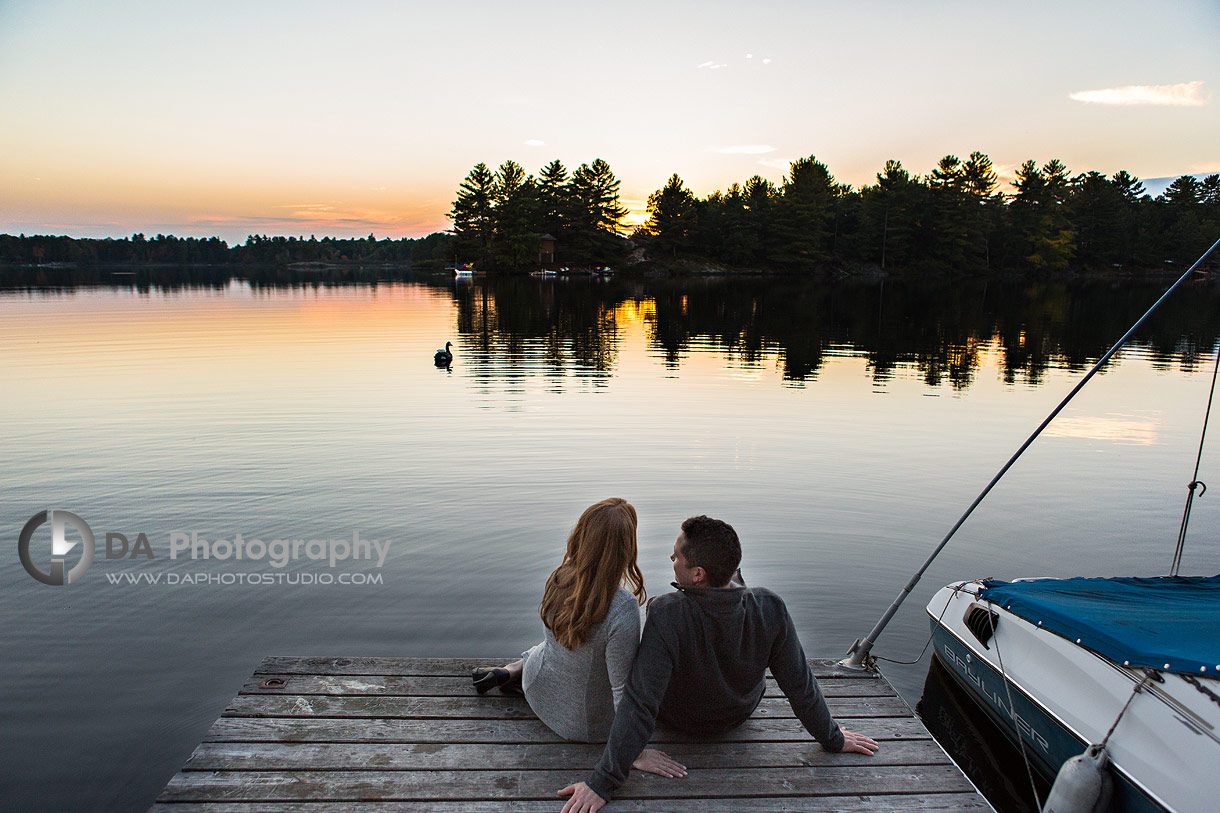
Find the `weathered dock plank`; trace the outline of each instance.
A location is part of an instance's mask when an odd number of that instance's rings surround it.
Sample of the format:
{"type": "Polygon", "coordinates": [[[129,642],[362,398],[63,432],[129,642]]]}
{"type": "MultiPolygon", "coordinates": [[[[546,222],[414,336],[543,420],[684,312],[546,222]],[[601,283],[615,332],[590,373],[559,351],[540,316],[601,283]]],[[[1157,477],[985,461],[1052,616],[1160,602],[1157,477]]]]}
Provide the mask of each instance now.
{"type": "MultiPolygon", "coordinates": [[[[526,766],[536,769],[568,769],[595,764],[601,753],[603,745],[579,743],[523,744],[410,743],[402,744],[358,743],[230,743],[202,742],[183,767],[183,771],[286,770],[449,770],[518,769],[526,766]]],[[[846,760],[867,760],[869,765],[944,765],[945,757],[938,745],[930,740],[890,741],[874,756],[828,754],[810,739],[776,743],[688,742],[681,745],[681,761],[690,768],[767,767],[795,767],[842,763],[846,760]]]]}
{"type": "MultiPolygon", "coordinates": [[[[502,664],[498,659],[329,658],[274,657],[265,659],[157,799],[152,810],[164,813],[331,813],[338,810],[460,813],[557,811],[562,804],[558,789],[585,776],[600,754],[602,745],[565,742],[537,720],[523,698],[493,693],[477,697],[468,678],[472,666],[502,664]]],[[[772,680],[753,718],[720,738],[698,739],[660,728],[652,739],[688,766],[689,777],[673,781],[635,771],[607,810],[685,813],[858,810],[990,810],[883,677],[845,670],[830,661],[810,660],[834,715],[845,725],[883,742],[876,756],[825,753],[805,732],[772,680]]]]}
{"type": "MultiPolygon", "coordinates": [[[[459,698],[384,696],[282,695],[276,696],[240,695],[233,699],[222,714],[226,717],[415,718],[517,719],[535,717],[524,698],[496,695],[483,697],[459,698]]],[[[865,698],[827,698],[829,708],[836,717],[904,717],[909,715],[908,707],[897,697],[869,697],[865,698]]],[[[773,718],[794,717],[790,706],[784,698],[763,698],[754,714],[773,718]]]]}
{"type": "MultiPolygon", "coordinates": [[[[151,813],[342,813],[367,811],[381,813],[553,813],[561,807],[554,801],[502,800],[496,801],[457,801],[395,802],[258,802],[156,803],[151,813]]],[[[992,811],[991,807],[976,791],[966,793],[924,793],[917,795],[855,795],[848,798],[836,797],[734,798],[730,804],[719,808],[737,813],[831,813],[844,810],[904,811],[992,811]]],[[[667,799],[662,806],[654,800],[629,800],[616,800],[603,810],[621,813],[714,813],[718,808],[703,799],[667,799]]]]}
{"type": "MultiPolygon", "coordinates": [[[[294,742],[517,742],[564,742],[538,719],[498,720],[435,720],[366,718],[368,719],[221,717],[207,733],[203,741],[294,742]]],[[[809,737],[797,719],[752,719],[718,739],[725,741],[767,741],[805,739],[809,737]]],[[[837,718],[850,729],[865,731],[876,740],[931,737],[915,718],[844,718],[837,718]]],[[[660,727],[652,739],[655,743],[689,742],[691,736],[660,727]]]]}
{"type": "MultiPolygon", "coordinates": [[[[304,695],[313,694],[346,696],[477,697],[470,680],[468,674],[440,676],[350,675],[276,674],[258,673],[246,681],[241,690],[241,694],[283,694],[304,695]]],[[[837,678],[819,678],[818,683],[827,697],[895,696],[894,690],[883,680],[868,680],[837,678]]],[[[782,693],[773,679],[767,679],[766,696],[782,698],[782,693]]]]}
{"type": "MultiPolygon", "coordinates": [[[[499,666],[505,663],[505,658],[476,658],[454,659],[437,658],[355,657],[351,658],[270,656],[264,659],[257,670],[257,674],[374,675],[421,676],[453,676],[455,664],[461,664],[466,672],[477,666],[499,666]]],[[[834,677],[858,680],[880,680],[877,674],[841,667],[835,661],[823,659],[809,659],[816,679],[834,677]]]]}
{"type": "MultiPolygon", "coordinates": [[[[263,772],[241,771],[181,772],[173,778],[162,793],[161,801],[183,798],[191,801],[274,800],[374,801],[383,800],[411,801],[480,799],[558,799],[557,790],[580,778],[571,770],[414,771],[305,771],[263,772]]],[[[667,779],[634,771],[615,798],[631,799],[718,798],[851,795],[866,786],[874,794],[901,793],[918,786],[928,792],[963,792],[972,787],[955,766],[870,766],[863,763],[851,766],[840,765],[792,768],[736,768],[732,770],[691,769],[686,779],[667,779]]]]}

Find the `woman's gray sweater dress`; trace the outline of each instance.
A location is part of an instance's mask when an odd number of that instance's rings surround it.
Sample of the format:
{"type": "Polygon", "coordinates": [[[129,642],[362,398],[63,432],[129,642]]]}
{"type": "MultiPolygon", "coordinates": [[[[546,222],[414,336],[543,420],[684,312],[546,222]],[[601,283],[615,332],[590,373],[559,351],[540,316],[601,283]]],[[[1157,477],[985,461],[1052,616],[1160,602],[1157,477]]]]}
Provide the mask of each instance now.
{"type": "Polygon", "coordinates": [[[545,640],[523,654],[524,662],[522,684],[526,699],[537,716],[553,731],[566,739],[590,742],[604,742],[608,737],[617,706],[630,673],[640,638],[640,614],[637,599],[621,586],[613,598],[607,616],[592,628],[585,644],[575,650],[566,649],[556,641],[550,630],[546,630],[545,640]]]}

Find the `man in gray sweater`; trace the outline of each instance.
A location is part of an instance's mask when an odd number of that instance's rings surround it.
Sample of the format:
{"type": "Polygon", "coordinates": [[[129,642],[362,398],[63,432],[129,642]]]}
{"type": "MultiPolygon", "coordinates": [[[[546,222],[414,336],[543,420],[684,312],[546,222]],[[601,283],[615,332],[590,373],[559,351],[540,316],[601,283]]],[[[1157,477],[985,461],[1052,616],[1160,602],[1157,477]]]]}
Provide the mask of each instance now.
{"type": "MultiPolygon", "coordinates": [[[[841,729],[831,715],[805,657],[791,619],[781,598],[767,589],[747,589],[738,578],[741,550],[737,535],[729,524],[702,515],[684,521],[672,555],[677,591],[652,600],[639,649],[604,751],[589,780],[562,788],[559,794],[570,797],[562,813],[594,813],[610,800],[650,738],[657,722],[697,735],[715,735],[738,726],[750,716],[765,693],[765,670],[769,668],[805,728],[827,751],[873,754],[879,746],[873,739],[841,729]]],[[[686,775],[680,765],[673,775],[686,775]]]]}

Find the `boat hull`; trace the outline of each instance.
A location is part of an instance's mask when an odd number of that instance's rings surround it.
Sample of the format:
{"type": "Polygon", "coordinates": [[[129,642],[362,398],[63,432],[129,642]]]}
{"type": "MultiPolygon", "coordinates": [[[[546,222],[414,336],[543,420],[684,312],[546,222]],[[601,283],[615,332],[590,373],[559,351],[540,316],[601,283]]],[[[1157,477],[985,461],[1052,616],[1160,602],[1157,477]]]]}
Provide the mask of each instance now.
{"type": "MultiPolygon", "coordinates": [[[[965,643],[933,620],[933,639],[936,656],[973,701],[1014,745],[1021,746],[1017,739],[1018,730],[1031,766],[1047,782],[1053,782],[1060,766],[1067,760],[1084,752],[1088,744],[1071,732],[1022,690],[1008,687],[1011,692],[1011,711],[1002,675],[987,662],[974,657],[965,643]]],[[[1162,811],[1167,810],[1135,787],[1126,776],[1115,775],[1113,808],[1124,811],[1162,811]]]]}
{"type": "Polygon", "coordinates": [[[1123,667],[994,604],[978,601],[975,583],[942,588],[927,606],[936,655],[958,684],[1010,740],[1023,746],[1033,768],[1051,782],[1064,761],[1082,753],[1089,744],[1102,741],[1125,705],[1131,702],[1108,743],[1115,794],[1112,809],[1124,811],[1188,811],[1213,809],[1220,796],[1220,706],[1198,687],[1199,680],[1170,673],[1155,673],[1153,682],[1133,696],[1146,670],[1123,667]],[[982,608],[995,614],[995,624],[968,624],[972,608],[982,608]]]}

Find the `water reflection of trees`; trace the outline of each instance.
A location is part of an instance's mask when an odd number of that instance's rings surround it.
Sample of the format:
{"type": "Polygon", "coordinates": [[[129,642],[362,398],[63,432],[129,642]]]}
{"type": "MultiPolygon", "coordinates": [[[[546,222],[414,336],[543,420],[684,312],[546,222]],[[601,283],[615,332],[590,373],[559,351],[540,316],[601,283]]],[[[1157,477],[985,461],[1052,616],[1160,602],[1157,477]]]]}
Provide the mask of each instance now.
{"type": "MultiPolygon", "coordinates": [[[[735,366],[756,367],[773,360],[788,383],[814,380],[830,356],[862,356],[875,382],[891,381],[900,370],[915,370],[929,387],[947,384],[961,391],[971,386],[987,354],[994,353],[1004,382],[1039,385],[1050,368],[1084,369],[1106,351],[1156,298],[1167,284],[1102,281],[1046,283],[981,281],[811,283],[773,278],[722,278],[640,281],[513,279],[458,284],[453,293],[458,305],[458,330],[484,357],[541,355],[539,374],[611,374],[615,366],[622,329],[619,316],[627,310],[643,315],[648,343],[668,367],[678,368],[691,353],[710,347],[722,351],[735,366]]],[[[1220,288],[1201,280],[1177,292],[1135,337],[1156,366],[1192,369],[1215,345],[1220,327],[1220,288]]]]}
{"type": "Polygon", "coordinates": [[[474,367],[476,377],[501,378],[514,372],[560,377],[568,373],[603,380],[610,376],[615,366],[620,332],[615,307],[623,298],[608,298],[596,285],[588,284],[571,286],[515,277],[480,284],[456,283],[453,294],[458,306],[457,328],[467,348],[478,351],[473,358],[467,355],[466,364],[474,367]]]}
{"type": "MultiPolygon", "coordinates": [[[[448,291],[457,306],[457,327],[466,349],[478,351],[463,356],[463,368],[488,381],[547,377],[559,388],[567,375],[601,384],[615,374],[620,343],[629,321],[642,320],[649,348],[668,368],[678,369],[691,354],[710,348],[725,354],[729,365],[747,369],[774,364],[791,384],[815,380],[828,358],[843,354],[864,358],[872,380],[882,384],[904,371],[915,371],[927,385],[968,389],[989,353],[1006,383],[1038,385],[1053,367],[1082,371],[1109,348],[1161,293],[1168,283],[1104,280],[1056,282],[981,280],[811,282],[781,277],[717,277],[656,280],[509,278],[457,282],[371,268],[325,269],[302,272],[276,267],[246,269],[241,273],[219,269],[167,269],[131,271],[101,268],[25,268],[5,278],[9,290],[68,291],[80,286],[112,286],[144,293],[155,291],[223,290],[238,282],[260,293],[285,288],[316,288],[420,282],[448,291]]],[[[1135,336],[1154,367],[1190,370],[1205,360],[1220,334],[1220,286],[1205,279],[1190,282],[1172,296],[1135,336]]]]}

